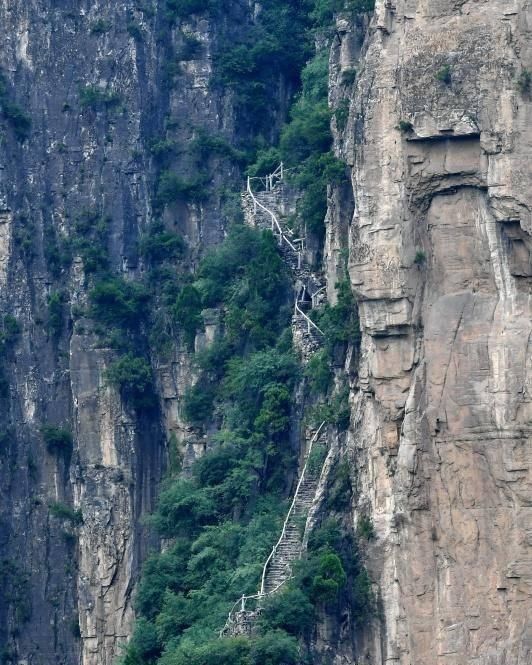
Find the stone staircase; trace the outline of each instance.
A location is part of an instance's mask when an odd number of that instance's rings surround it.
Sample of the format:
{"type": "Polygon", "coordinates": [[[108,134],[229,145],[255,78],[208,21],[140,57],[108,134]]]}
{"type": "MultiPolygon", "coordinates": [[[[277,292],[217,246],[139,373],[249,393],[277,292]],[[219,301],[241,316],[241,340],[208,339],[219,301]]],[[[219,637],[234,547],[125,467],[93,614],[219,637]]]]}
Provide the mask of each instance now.
{"type": "Polygon", "coordinates": [[[321,302],[320,297],[325,300],[324,280],[312,271],[311,267],[305,257],[304,248],[304,238],[296,238],[293,233],[283,222],[284,215],[287,205],[282,179],[275,180],[271,175],[265,179],[271,187],[264,191],[252,191],[252,179],[248,179],[247,191],[242,195],[242,202],[246,223],[259,229],[272,230],[279,243],[279,249],[285,263],[289,268],[293,277],[295,296],[294,314],[292,320],[292,327],[294,343],[301,355],[303,363],[307,363],[310,358],[323,344],[323,334],[317,325],[312,321],[307,312],[321,302]]]}
{"type": "Polygon", "coordinates": [[[306,518],[315,496],[319,480],[319,472],[311,473],[307,471],[296,496],[293,508],[279,541],[265,570],[262,592],[266,594],[272,593],[284,584],[291,576],[293,562],[299,559],[301,555],[303,532],[306,518]]]}
{"type": "Polygon", "coordinates": [[[225,626],[220,632],[220,637],[248,634],[253,632],[255,622],[261,611],[262,604],[265,598],[279,590],[291,577],[294,562],[302,556],[303,544],[308,538],[306,531],[308,514],[316,498],[322,469],[311,468],[309,462],[315,445],[326,442],[325,421],[316,431],[308,430],[306,434],[307,450],[302,470],[279,538],[264,565],[259,592],[249,596],[242,596],[231,608],[225,626]]]}

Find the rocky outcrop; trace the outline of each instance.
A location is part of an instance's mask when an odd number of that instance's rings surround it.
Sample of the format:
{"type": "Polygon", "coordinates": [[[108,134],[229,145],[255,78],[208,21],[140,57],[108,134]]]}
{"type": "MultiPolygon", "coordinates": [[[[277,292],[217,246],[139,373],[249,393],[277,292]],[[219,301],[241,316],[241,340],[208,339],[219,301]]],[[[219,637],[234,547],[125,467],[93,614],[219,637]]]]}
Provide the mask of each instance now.
{"type": "MultiPolygon", "coordinates": [[[[374,629],[358,662],[437,665],[491,665],[498,662],[522,665],[531,661],[532,451],[531,335],[532,331],[532,172],[530,168],[530,99],[525,69],[530,66],[530,8],[525,3],[509,4],[448,3],[437,1],[425,4],[379,2],[357,70],[357,80],[343,96],[349,100],[347,127],[336,135],[337,148],[351,166],[355,211],[349,223],[330,216],[327,259],[333,275],[341,236],[349,236],[349,276],[358,300],[363,337],[358,382],[352,393],[353,415],[349,447],[357,455],[358,505],[353,519],[370,507],[377,536],[366,557],[382,608],[382,624],[374,629]]],[[[356,27],[341,19],[333,53],[334,89],[354,64],[348,55],[357,49],[356,27]]]]}
{"type": "MultiPolygon", "coordinates": [[[[146,267],[138,253],[139,238],[161,211],[154,212],[157,172],[161,170],[152,144],[181,148],[165,155],[164,166],[187,178],[196,158],[186,148],[199,130],[234,141],[236,129],[230,91],[220,92],[210,87],[213,53],[222,32],[243,30],[249,17],[246,9],[230,6],[226,24],[195,18],[184,24],[168,22],[166,3],[110,2],[51,3],[41,0],[0,2],[0,20],[4,37],[0,51],[0,317],[15,316],[22,330],[1,361],[0,394],[0,652],[4,663],[111,665],[133,623],[132,595],[141,562],[151,545],[141,518],[152,509],[159,481],[165,469],[168,441],[187,443],[189,457],[203,446],[184,427],[179,411],[184,387],[190,379],[189,353],[175,346],[163,360],[156,345],[152,351],[160,404],[141,418],[105,379],[105,371],[114,357],[86,317],[87,293],[92,286],[75,251],[71,262],[61,257],[81,217],[106,221],[106,240],[93,239],[94,251],[104,253],[113,273],[132,281],[140,278],[146,267]],[[72,433],[73,447],[58,454],[45,445],[39,428],[50,423],[72,433]],[[49,302],[58,303],[52,331],[49,302]],[[195,53],[183,54],[188,43],[195,53]]],[[[217,170],[218,156],[209,157],[213,195],[206,201],[168,206],[162,215],[168,229],[182,234],[188,249],[188,269],[193,267],[197,254],[223,237],[222,199],[233,185],[240,187],[240,172],[232,162],[217,170]]]]}

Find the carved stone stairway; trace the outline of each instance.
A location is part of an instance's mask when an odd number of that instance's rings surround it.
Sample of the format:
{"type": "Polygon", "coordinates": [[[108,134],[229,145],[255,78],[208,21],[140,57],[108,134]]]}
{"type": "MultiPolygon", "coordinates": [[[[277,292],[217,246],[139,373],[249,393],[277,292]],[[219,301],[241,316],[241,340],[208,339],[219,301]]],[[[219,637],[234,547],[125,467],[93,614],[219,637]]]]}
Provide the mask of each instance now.
{"type": "Polygon", "coordinates": [[[325,441],[326,434],[324,422],[316,431],[309,430],[306,435],[307,449],[303,466],[280,536],[264,565],[259,592],[255,594],[241,597],[231,608],[225,626],[220,632],[220,637],[250,634],[253,630],[255,622],[260,613],[262,603],[265,598],[278,591],[291,577],[294,562],[301,557],[303,550],[303,543],[308,540],[307,527],[307,516],[317,494],[322,469],[311,468],[309,464],[312,452],[317,444],[325,441]]]}
{"type": "Polygon", "coordinates": [[[267,566],[263,580],[263,592],[267,594],[271,593],[282,586],[291,576],[293,562],[300,558],[301,552],[303,533],[302,533],[308,512],[315,497],[319,479],[319,471],[311,473],[308,469],[297,494],[293,509],[280,540],[277,545],[267,566]]]}
{"type": "Polygon", "coordinates": [[[304,238],[295,238],[292,232],[283,222],[284,212],[287,207],[287,203],[282,179],[283,171],[282,166],[277,171],[263,179],[248,178],[247,190],[242,196],[242,203],[246,222],[257,228],[271,230],[278,241],[281,254],[293,277],[295,296],[294,312],[292,320],[292,328],[295,347],[299,350],[304,364],[323,344],[323,333],[306,313],[325,298],[324,280],[314,273],[305,257],[304,248],[304,238]],[[252,184],[256,180],[267,184],[268,190],[253,191],[252,184]]]}

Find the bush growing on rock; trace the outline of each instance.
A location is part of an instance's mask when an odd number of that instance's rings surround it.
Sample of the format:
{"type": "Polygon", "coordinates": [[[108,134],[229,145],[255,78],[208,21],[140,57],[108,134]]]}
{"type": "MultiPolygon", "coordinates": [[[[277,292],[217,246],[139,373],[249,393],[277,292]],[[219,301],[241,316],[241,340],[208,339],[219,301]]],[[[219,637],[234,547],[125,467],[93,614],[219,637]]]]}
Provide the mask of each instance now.
{"type": "Polygon", "coordinates": [[[41,426],[40,431],[49,453],[65,455],[71,452],[73,445],[73,438],[72,434],[69,430],[52,425],[49,424],[41,426]]]}

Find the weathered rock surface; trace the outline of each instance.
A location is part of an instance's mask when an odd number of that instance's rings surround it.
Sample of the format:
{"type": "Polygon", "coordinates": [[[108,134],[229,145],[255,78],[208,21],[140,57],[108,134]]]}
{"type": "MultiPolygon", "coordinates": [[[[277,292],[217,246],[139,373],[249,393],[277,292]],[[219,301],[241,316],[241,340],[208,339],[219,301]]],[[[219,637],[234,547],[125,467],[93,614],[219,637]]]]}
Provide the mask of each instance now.
{"type": "MultiPolygon", "coordinates": [[[[240,30],[249,18],[248,10],[233,4],[226,26],[199,19],[173,28],[165,18],[166,3],[108,2],[29,0],[0,0],[0,63],[9,99],[32,121],[29,136],[22,142],[5,114],[0,114],[0,316],[9,313],[20,322],[22,333],[4,360],[7,388],[0,389],[0,652],[2,661],[43,665],[60,664],[111,665],[132,628],[132,596],[140,564],[151,544],[141,518],[153,507],[157,487],[166,465],[167,442],[173,438],[187,443],[188,434],[179,415],[179,403],[190,375],[188,354],[176,348],[165,361],[155,360],[160,406],[141,419],[105,381],[105,371],[114,356],[91,331],[91,324],[74,311],[86,306],[90,281],[84,276],[80,259],[74,255],[71,267],[50,268],[50,250],[62,237],[71,238],[76,219],[87,210],[109,219],[108,250],[112,272],[136,280],[144,268],[137,249],[139,237],[152,220],[156,165],[149,148],[153,141],[168,139],[186,147],[199,128],[234,140],[235,120],[230,93],[210,90],[213,51],[222,30],[240,30]],[[47,422],[73,431],[73,454],[58,457],[47,450],[38,429],[47,422]],[[57,335],[49,333],[48,294],[61,293],[63,324],[57,335]],[[198,44],[196,57],[179,63],[184,31],[198,44]],[[49,506],[55,502],[74,511],[65,517],[51,515],[49,506]]],[[[169,206],[164,223],[185,237],[193,263],[199,251],[223,238],[222,196],[232,187],[240,188],[240,172],[231,164],[217,170],[215,157],[211,159],[214,195],[203,204],[169,206]]],[[[194,158],[182,149],[166,166],[186,178],[194,158]]],[[[191,436],[188,456],[203,446],[191,436]]]]}
{"type": "MultiPolygon", "coordinates": [[[[352,393],[353,413],[350,449],[356,452],[359,502],[354,518],[370,506],[377,536],[368,552],[368,564],[380,598],[382,624],[374,628],[357,662],[409,665],[523,665],[532,662],[532,237],[531,98],[517,83],[520,72],[531,64],[530,6],[523,2],[377,2],[376,14],[359,64],[357,81],[347,93],[351,108],[345,132],[337,131],[337,149],[351,164],[355,212],[349,223],[332,214],[329,221],[328,263],[334,275],[340,236],[349,235],[349,278],[359,301],[363,337],[358,382],[352,393]]],[[[341,96],[340,75],[352,67],[356,27],[341,23],[334,52],[335,94],[341,96]]]]}

